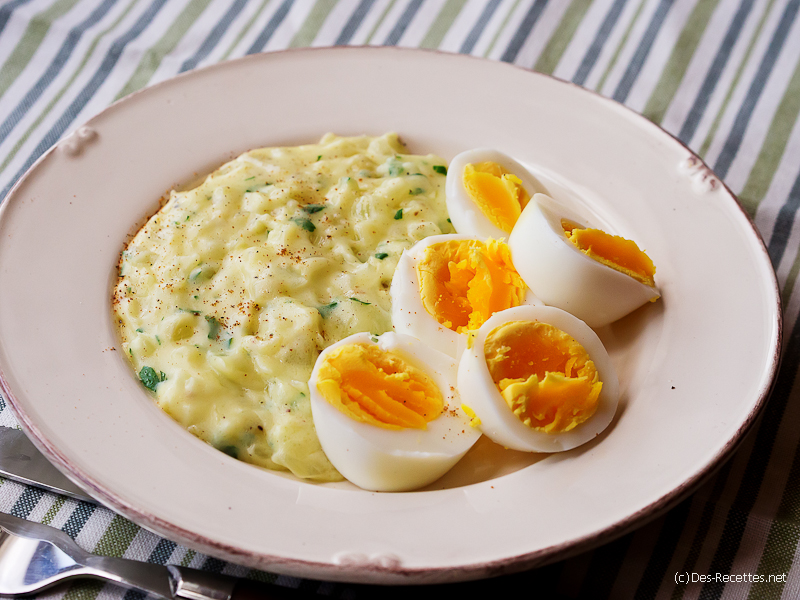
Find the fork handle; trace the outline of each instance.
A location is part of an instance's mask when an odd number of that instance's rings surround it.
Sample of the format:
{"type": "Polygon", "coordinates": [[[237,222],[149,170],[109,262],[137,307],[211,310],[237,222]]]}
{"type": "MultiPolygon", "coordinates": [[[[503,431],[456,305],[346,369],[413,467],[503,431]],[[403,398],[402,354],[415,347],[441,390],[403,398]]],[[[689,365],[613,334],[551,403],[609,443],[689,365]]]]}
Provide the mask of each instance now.
{"type": "Polygon", "coordinates": [[[215,574],[184,567],[169,565],[168,569],[171,576],[171,585],[175,599],[194,600],[298,600],[311,599],[315,594],[276,585],[215,574]]]}

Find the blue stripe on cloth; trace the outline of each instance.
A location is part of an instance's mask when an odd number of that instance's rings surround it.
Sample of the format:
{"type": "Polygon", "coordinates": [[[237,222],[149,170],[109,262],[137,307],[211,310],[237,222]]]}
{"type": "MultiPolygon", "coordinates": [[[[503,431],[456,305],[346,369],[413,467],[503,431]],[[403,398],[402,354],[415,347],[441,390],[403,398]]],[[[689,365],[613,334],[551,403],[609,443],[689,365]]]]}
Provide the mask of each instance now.
{"type": "Polygon", "coordinates": [[[261,52],[274,34],[277,29],[284,20],[292,7],[294,0],[285,0],[281,6],[276,11],[246,53],[247,55],[261,52]]]}
{"type": "Polygon", "coordinates": [[[6,26],[9,20],[11,15],[15,9],[24,4],[28,3],[31,0],[13,0],[0,7],[0,33],[1,35],[6,26]]]}
{"type": "Polygon", "coordinates": [[[204,562],[201,569],[214,573],[221,573],[225,567],[226,563],[219,559],[214,557],[208,557],[204,562]]]}
{"type": "Polygon", "coordinates": [[[505,62],[514,62],[524,44],[542,13],[548,1],[549,0],[536,0],[529,9],[505,50],[500,59],[505,62]]]}
{"type": "Polygon", "coordinates": [[[628,0],[616,0],[607,13],[592,43],[586,52],[575,74],[571,80],[578,85],[584,85],[587,79],[598,59],[600,54],[616,24],[628,0]]]}
{"type": "Polygon", "coordinates": [[[80,532],[97,507],[93,504],[80,501],[66,522],[61,528],[66,533],[74,539],[80,532]]]}
{"type": "Polygon", "coordinates": [[[778,212],[770,241],[768,247],[768,253],[776,270],[785,252],[794,224],[797,211],[800,206],[800,173],[798,173],[787,199],[778,212]]]}
{"type": "Polygon", "coordinates": [[[106,80],[118,61],[128,43],[140,35],[145,28],[149,25],[168,0],[155,0],[128,31],[114,41],[106,55],[89,82],[85,86],[50,130],[39,143],[12,180],[0,194],[0,198],[4,199],[13,185],[41,155],[59,139],[78,115],[86,106],[97,91],[106,80]]]}
{"type": "Polygon", "coordinates": [[[179,72],[184,72],[194,68],[204,59],[208,56],[228,29],[232,23],[241,12],[246,5],[248,0],[236,0],[231,6],[222,18],[214,27],[194,55],[185,61],[180,67],[179,72]]]}
{"type": "Polygon", "coordinates": [[[172,554],[177,546],[175,542],[162,538],[153,550],[148,558],[148,562],[160,564],[166,564],[172,554]]]}
{"type": "Polygon", "coordinates": [[[21,518],[26,519],[44,495],[44,491],[40,489],[32,487],[27,487],[17,500],[9,513],[12,515],[21,518]]]}
{"type": "Polygon", "coordinates": [[[502,0],[491,0],[484,8],[482,13],[465,39],[459,51],[461,53],[468,54],[472,52],[476,44],[502,0]]]}
{"type": "Polygon", "coordinates": [[[787,5],[770,42],[768,49],[761,62],[744,100],[740,107],[722,150],[714,166],[714,170],[718,176],[724,179],[739,149],[756,105],[762,94],[766,83],[772,71],[785,42],[800,7],[800,0],[791,0],[787,5]]]}
{"type": "Polygon", "coordinates": [[[633,86],[638,78],[642,68],[668,13],[675,0],[661,0],[628,66],[613,95],[613,99],[619,102],[624,103],[633,86]]]}
{"type": "Polygon", "coordinates": [[[362,0],[353,12],[334,43],[335,46],[347,45],[350,41],[365,17],[371,9],[374,4],[375,0],[362,0]]]}
{"type": "Polygon", "coordinates": [[[678,136],[680,140],[687,144],[691,141],[724,69],[727,64],[733,48],[752,9],[755,0],[742,0],[740,5],[728,29],[711,66],[708,71],[698,94],[686,118],[678,136]]]}
{"type": "Polygon", "coordinates": [[[39,79],[30,89],[11,112],[0,126],[0,141],[5,140],[13,129],[45,91],[62,70],[74,51],[80,39],[87,29],[94,25],[105,16],[118,0],[106,0],[101,4],[82,22],[70,30],[59,51],[48,67],[39,79]]]}
{"type": "Polygon", "coordinates": [[[412,0],[407,6],[405,10],[385,40],[383,45],[387,46],[392,45],[396,45],[406,30],[418,11],[422,3],[422,0],[412,0]]]}

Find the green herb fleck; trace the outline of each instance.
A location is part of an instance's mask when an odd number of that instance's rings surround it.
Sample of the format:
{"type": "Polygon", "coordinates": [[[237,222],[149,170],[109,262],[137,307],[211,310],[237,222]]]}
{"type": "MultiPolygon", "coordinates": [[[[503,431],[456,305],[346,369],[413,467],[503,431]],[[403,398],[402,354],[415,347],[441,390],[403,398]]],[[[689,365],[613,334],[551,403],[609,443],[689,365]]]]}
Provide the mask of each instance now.
{"type": "Polygon", "coordinates": [[[448,174],[447,173],[447,169],[446,166],[440,165],[435,165],[434,167],[433,165],[433,170],[437,173],[444,175],[448,174]]]}
{"type": "Polygon", "coordinates": [[[363,305],[368,305],[372,304],[370,302],[366,302],[354,297],[349,297],[350,300],[357,302],[363,305]]]}
{"type": "Polygon", "coordinates": [[[319,212],[327,207],[323,204],[309,204],[302,207],[303,211],[309,214],[313,214],[319,212]]]}
{"type": "Polygon", "coordinates": [[[255,176],[252,176],[248,178],[243,181],[249,181],[255,179],[255,176]]]}
{"type": "Polygon", "coordinates": [[[219,321],[215,317],[211,316],[206,316],[205,318],[209,325],[209,331],[208,338],[213,340],[217,338],[219,333],[220,325],[219,321]]]}
{"type": "Polygon", "coordinates": [[[396,177],[404,174],[405,170],[400,162],[396,156],[395,158],[391,158],[387,161],[388,169],[388,175],[392,177],[396,177]]]}
{"type": "Polygon", "coordinates": [[[158,335],[155,336],[155,337],[158,344],[161,345],[161,343],[160,339],[158,335]]]}
{"type": "Polygon", "coordinates": [[[449,217],[447,220],[448,223],[452,223],[451,219],[449,217]]]}
{"type": "Polygon", "coordinates": [[[316,228],[314,224],[308,219],[304,218],[293,218],[295,219],[290,219],[298,225],[303,229],[309,232],[314,232],[316,228]]]}
{"type": "Polygon", "coordinates": [[[326,318],[334,308],[338,305],[338,301],[334,301],[327,305],[317,307],[317,309],[320,314],[322,318],[326,318]]]}
{"type": "Polygon", "coordinates": [[[162,381],[166,380],[166,376],[162,371],[160,375],[151,367],[145,366],[140,370],[139,375],[140,379],[145,386],[152,391],[156,392],[156,386],[162,381]]]}
{"type": "Polygon", "coordinates": [[[144,331],[144,329],[142,328],[138,328],[134,331],[141,333],[145,332],[144,331]]]}
{"type": "Polygon", "coordinates": [[[403,217],[403,209],[401,208],[396,212],[394,216],[394,220],[401,220],[403,217]]]}
{"type": "Polygon", "coordinates": [[[418,195],[423,193],[425,189],[417,187],[419,188],[415,188],[409,191],[410,195],[418,195]]]}
{"type": "Polygon", "coordinates": [[[388,257],[388,253],[382,252],[381,253],[377,253],[374,255],[377,259],[382,260],[388,257]]]}
{"type": "Polygon", "coordinates": [[[318,155],[317,159],[315,160],[320,161],[322,157],[322,156],[323,155],[318,155]]]}
{"type": "Polygon", "coordinates": [[[198,316],[202,313],[200,311],[189,309],[182,308],[178,308],[179,311],[184,312],[188,312],[194,315],[194,316],[198,316]]]}

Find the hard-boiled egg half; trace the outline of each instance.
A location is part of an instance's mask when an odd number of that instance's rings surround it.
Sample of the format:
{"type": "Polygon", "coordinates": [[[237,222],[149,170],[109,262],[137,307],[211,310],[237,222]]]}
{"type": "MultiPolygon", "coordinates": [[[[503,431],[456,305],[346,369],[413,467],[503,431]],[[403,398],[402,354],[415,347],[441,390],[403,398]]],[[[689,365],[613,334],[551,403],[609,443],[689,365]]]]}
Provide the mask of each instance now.
{"type": "Polygon", "coordinates": [[[583,320],[592,327],[600,327],[621,318],[647,302],[656,300],[661,296],[654,282],[655,267],[651,259],[632,241],[586,225],[545,194],[535,194],[523,211],[509,239],[513,261],[524,281],[545,304],[563,309],[583,320]]]}
{"type": "Polygon", "coordinates": [[[494,441],[506,447],[522,451],[556,452],[572,449],[592,439],[608,426],[616,410],[619,393],[617,375],[605,349],[594,331],[579,319],[558,308],[541,306],[522,306],[495,314],[474,335],[471,346],[461,357],[458,374],[458,387],[465,410],[474,416],[472,424],[494,441]]]}
{"type": "Polygon", "coordinates": [[[491,239],[484,241],[468,235],[441,235],[425,238],[403,253],[394,274],[390,290],[392,301],[392,322],[396,332],[413,336],[424,341],[429,346],[458,359],[466,344],[466,331],[478,329],[493,313],[523,304],[541,304],[526,286],[512,264],[508,246],[504,242],[491,239]]]}
{"type": "Polygon", "coordinates": [[[470,419],[462,409],[456,386],[457,364],[451,357],[430,348],[416,338],[390,333],[375,337],[368,333],[357,333],[333,344],[320,354],[309,381],[311,405],[316,430],[323,449],[331,462],[345,478],[364,489],[378,491],[406,491],[432,483],[455,465],[480,436],[480,432],[469,426],[470,419]]]}
{"type": "Polygon", "coordinates": [[[462,152],[452,160],[448,169],[446,183],[446,202],[451,221],[457,232],[484,238],[507,238],[532,194],[541,190],[540,186],[527,169],[511,157],[492,149],[482,148],[462,152]]]}

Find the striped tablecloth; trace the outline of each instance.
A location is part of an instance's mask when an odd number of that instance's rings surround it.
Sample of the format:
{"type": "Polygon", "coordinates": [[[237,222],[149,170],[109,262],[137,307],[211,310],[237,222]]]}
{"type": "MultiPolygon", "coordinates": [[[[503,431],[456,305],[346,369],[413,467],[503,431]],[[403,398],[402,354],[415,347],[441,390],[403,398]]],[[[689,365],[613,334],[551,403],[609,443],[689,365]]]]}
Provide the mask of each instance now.
{"type": "MultiPolygon", "coordinates": [[[[112,102],[136,90],[187,70],[253,53],[303,46],[360,45],[398,45],[472,54],[531,68],[587,87],[623,103],[665,128],[695,150],[737,194],[765,239],[780,282],[786,314],[784,359],[775,390],[760,422],[731,461],[699,491],[664,516],[637,531],[596,550],[544,568],[493,580],[412,591],[422,596],[472,592],[543,598],[800,598],[800,391],[794,389],[800,358],[799,293],[794,293],[800,262],[800,229],[794,222],[800,199],[800,0],[10,0],[0,6],[0,199],[45,149],[112,102]],[[714,582],[676,583],[676,572],[712,576],[714,582]],[[727,584],[721,579],[730,573],[744,576],[727,584]]],[[[157,537],[109,511],[0,479],[0,510],[60,527],[91,552],[163,563],[168,562],[274,581],[275,576],[224,563],[157,537]]],[[[278,583],[312,589],[330,597],[362,598],[403,596],[410,591],[277,578],[278,583]]],[[[92,583],[63,588],[41,597],[134,599],[142,595],[92,583]]],[[[0,401],[0,425],[16,427],[15,419],[0,401]]]]}

